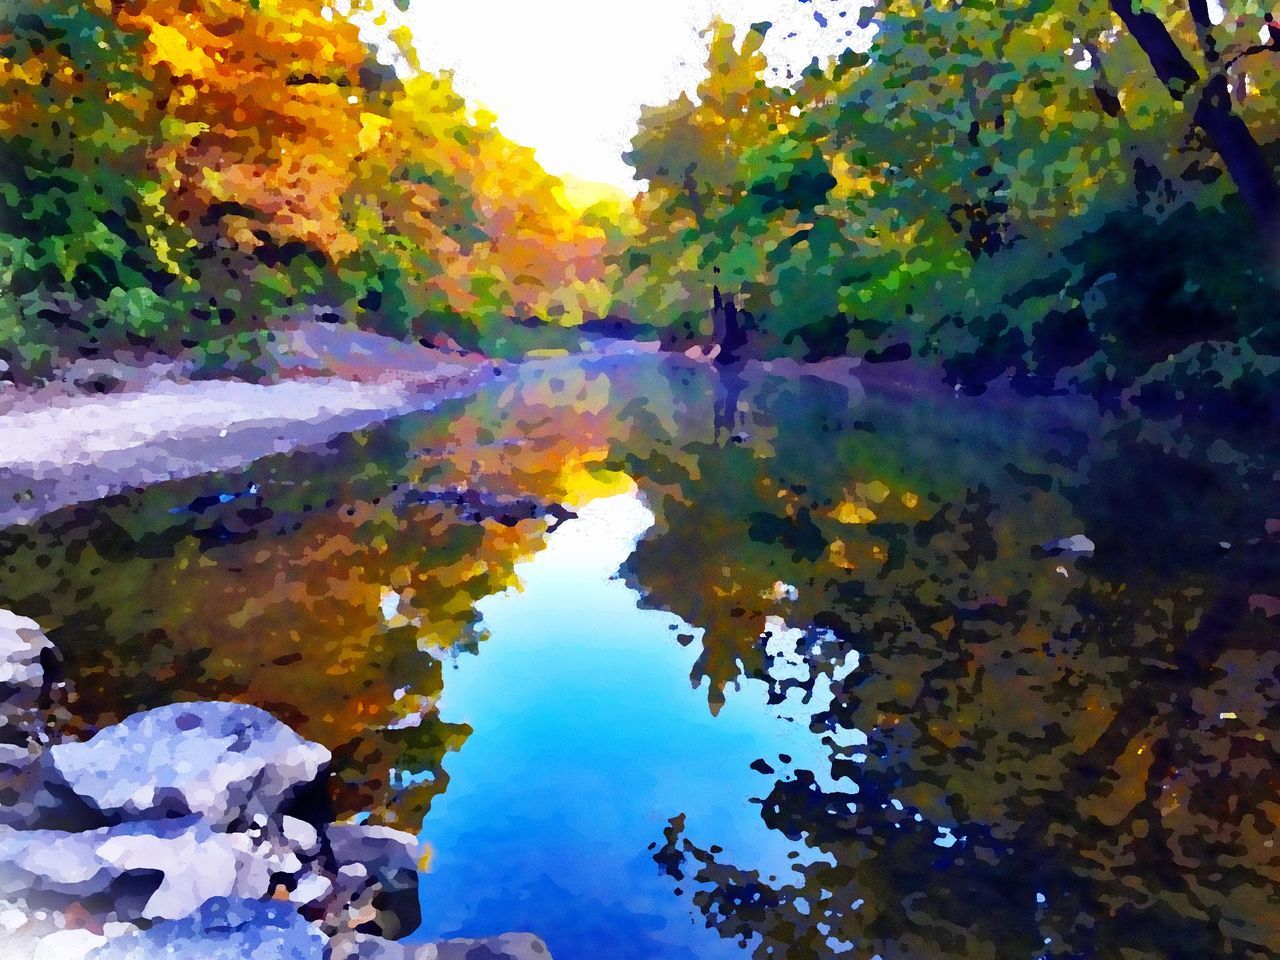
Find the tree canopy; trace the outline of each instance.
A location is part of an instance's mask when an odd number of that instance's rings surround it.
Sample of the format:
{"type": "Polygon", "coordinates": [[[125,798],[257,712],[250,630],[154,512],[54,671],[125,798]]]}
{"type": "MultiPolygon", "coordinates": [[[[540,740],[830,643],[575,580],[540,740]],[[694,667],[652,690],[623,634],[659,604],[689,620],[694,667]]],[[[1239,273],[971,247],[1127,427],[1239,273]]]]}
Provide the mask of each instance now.
{"type": "Polygon", "coordinates": [[[1236,4],[1219,17],[1204,1],[1090,4],[1074,0],[886,0],[862,12],[872,42],[777,83],[763,53],[767,22],[738,35],[724,22],[708,27],[706,75],[694,93],[645,110],[627,157],[646,186],[629,210],[607,200],[585,208],[487,113],[414,61],[412,41],[397,27],[371,42],[355,22],[378,22],[374,7],[344,18],[318,0],[160,0],[123,4],[48,0],[0,19],[0,147],[5,175],[0,186],[0,345],[9,363],[41,370],[61,359],[127,343],[174,349],[319,311],[393,334],[502,351],[532,341],[521,325],[568,326],[610,317],[657,335],[669,346],[711,345],[719,315],[736,310],[755,356],[933,357],[966,390],[1007,374],[1031,390],[1067,381],[1097,392],[1121,389],[1200,342],[1242,341],[1263,354],[1277,349],[1269,305],[1276,295],[1280,49],[1261,3],[1236,4]]]}
{"type": "Polygon", "coordinates": [[[976,386],[1007,370],[1033,380],[1072,366],[1081,382],[1131,377],[1197,340],[1262,336],[1273,286],[1271,195],[1275,188],[1277,52],[1254,37],[1264,22],[1259,4],[1235,11],[1221,25],[1204,21],[1203,4],[1109,5],[1056,0],[1004,3],[886,1],[869,12],[876,31],[869,49],[808,67],[791,87],[770,86],[760,50],[765,23],[736,42],[729,26],[711,28],[707,75],[696,96],[646,111],[629,157],[650,187],[637,201],[639,231],[615,258],[622,296],[638,319],[668,328],[670,340],[705,338],[712,286],[734,296],[752,317],[758,349],[820,357],[903,346],[945,358],[954,381],[976,386]]]}
{"type": "Polygon", "coordinates": [[[573,322],[601,301],[600,255],[608,220],[569,203],[562,183],[542,170],[531,151],[503,137],[490,115],[465,103],[448,77],[416,69],[407,37],[392,54],[409,68],[399,72],[383,63],[352,22],[316,0],[187,0],[121,4],[44,0],[25,12],[7,11],[0,20],[0,164],[0,276],[8,292],[0,311],[0,344],[15,360],[39,367],[81,352],[132,341],[169,347],[260,327],[274,319],[319,307],[395,335],[447,335],[470,345],[500,339],[507,320],[536,316],[573,322]]]}

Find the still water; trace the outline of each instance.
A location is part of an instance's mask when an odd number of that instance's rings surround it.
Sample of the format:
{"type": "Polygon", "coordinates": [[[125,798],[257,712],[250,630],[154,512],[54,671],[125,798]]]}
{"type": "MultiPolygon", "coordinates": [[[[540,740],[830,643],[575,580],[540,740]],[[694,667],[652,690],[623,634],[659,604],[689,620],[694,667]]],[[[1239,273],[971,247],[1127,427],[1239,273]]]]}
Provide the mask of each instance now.
{"type": "Polygon", "coordinates": [[[1280,458],[1275,437],[1201,419],[1144,420],[1070,397],[956,396],[907,366],[821,372],[754,366],[730,374],[669,357],[616,355],[531,361],[474,396],[235,473],[174,483],[55,513],[34,526],[0,532],[0,603],[39,620],[66,654],[82,730],[177,699],[231,698],[259,704],[335,751],[339,810],[420,831],[434,852],[423,886],[426,937],[528,929],[544,937],[557,958],[855,957],[1258,958],[1280,955],[1280,550],[1280,458]]]}
{"type": "Polygon", "coordinates": [[[715,833],[725,848],[784,875],[790,842],[765,828],[750,798],[768,789],[768,782],[749,765],[760,757],[787,754],[820,763],[820,744],[768,705],[763,682],[751,682],[717,718],[710,715],[705,693],[688,682],[695,653],[674,638],[695,629],[667,613],[639,609],[637,592],[613,575],[654,519],[633,492],[594,501],[548,537],[545,550],[515,569],[522,586],[480,601],[477,607],[490,634],[481,656],[460,658],[446,674],[441,716],[473,727],[465,749],[445,760],[451,786],[434,806],[422,833],[436,853],[424,886],[425,932],[435,935],[476,935],[503,929],[554,930],[554,957],[703,957],[741,955],[733,946],[710,935],[660,875],[648,849],[677,810],[715,833]]]}

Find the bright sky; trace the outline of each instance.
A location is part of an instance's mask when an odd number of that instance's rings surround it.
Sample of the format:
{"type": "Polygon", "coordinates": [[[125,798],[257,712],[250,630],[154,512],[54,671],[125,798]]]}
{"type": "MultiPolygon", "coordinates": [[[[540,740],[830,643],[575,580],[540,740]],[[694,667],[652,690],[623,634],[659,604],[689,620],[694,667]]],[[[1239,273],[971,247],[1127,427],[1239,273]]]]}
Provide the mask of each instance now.
{"type": "Polygon", "coordinates": [[[866,41],[856,25],[860,0],[446,0],[411,0],[407,16],[423,65],[432,70],[453,69],[458,92],[496,112],[504,134],[535,149],[540,162],[553,173],[615,184],[633,193],[638,187],[620,154],[629,147],[641,104],[659,104],[695,87],[705,71],[705,48],[700,33],[715,15],[743,28],[763,19],[773,23],[765,49],[780,80],[790,66],[803,67],[815,54],[821,58],[866,41]]]}

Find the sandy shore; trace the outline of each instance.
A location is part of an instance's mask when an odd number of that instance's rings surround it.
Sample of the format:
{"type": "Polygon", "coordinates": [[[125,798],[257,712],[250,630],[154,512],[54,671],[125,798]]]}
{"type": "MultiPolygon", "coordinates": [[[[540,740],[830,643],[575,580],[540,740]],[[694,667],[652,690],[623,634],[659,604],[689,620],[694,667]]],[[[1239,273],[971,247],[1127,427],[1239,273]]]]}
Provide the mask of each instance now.
{"type": "Polygon", "coordinates": [[[0,418],[0,527],[29,522],[62,506],[97,499],[133,487],[240,467],[269,454],[320,444],[336,436],[467,393],[496,374],[494,366],[477,358],[454,356],[340,328],[293,332],[286,338],[285,379],[262,385],[232,380],[149,379],[121,392],[99,395],[70,395],[63,389],[36,390],[18,398],[0,418]]]}

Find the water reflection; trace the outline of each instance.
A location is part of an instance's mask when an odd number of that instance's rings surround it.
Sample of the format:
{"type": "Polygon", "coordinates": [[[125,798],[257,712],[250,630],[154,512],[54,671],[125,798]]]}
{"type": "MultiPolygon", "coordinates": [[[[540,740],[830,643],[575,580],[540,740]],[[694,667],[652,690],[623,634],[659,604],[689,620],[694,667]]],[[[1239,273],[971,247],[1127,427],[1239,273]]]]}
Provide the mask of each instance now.
{"type": "Polygon", "coordinates": [[[164,700],[223,695],[258,702],[339,753],[345,809],[415,824],[430,805],[425,831],[438,851],[426,902],[432,932],[534,928],[563,956],[706,957],[743,940],[757,957],[1264,957],[1280,954],[1280,702],[1278,440],[1177,419],[1139,421],[1066,398],[956,397],[898,368],[823,379],[750,365],[721,372],[670,358],[620,356],[531,363],[469,400],[335,442],[328,450],[269,459],[238,475],[189,481],[55,514],[36,527],[0,533],[0,601],[42,621],[69,655],[85,728],[164,700]]]}
{"type": "Polygon", "coordinates": [[[756,864],[719,853],[714,831],[672,830],[656,858],[724,937],[753,939],[755,956],[1263,957],[1280,949],[1277,728],[1277,605],[1268,598],[1280,572],[1267,518],[1277,500],[1272,438],[1197,433],[1194,425],[1102,421],[1061,401],[950,404],[924,393],[905,398],[876,393],[854,407],[823,399],[824,387],[765,381],[755,393],[750,441],[740,447],[672,441],[623,455],[662,522],[627,564],[651,600],[706,628],[695,675],[710,678],[714,706],[741,674],[764,678],[780,698],[796,686],[835,684],[835,700],[813,705],[809,726],[830,747],[830,763],[780,779],[762,804],[766,823],[822,856],[779,883],[765,880],[756,864]],[[827,631],[831,642],[811,648],[805,676],[781,678],[766,646],[772,617],[827,631]],[[845,679],[832,674],[844,653],[858,653],[858,668],[845,679]]]}
{"type": "Polygon", "coordinates": [[[751,763],[781,753],[817,761],[821,745],[767,708],[764,686],[756,682],[716,720],[707,713],[704,691],[685,682],[695,655],[677,637],[697,632],[670,614],[638,609],[636,593],[612,576],[653,518],[632,493],[594,501],[550,538],[544,551],[516,569],[523,586],[483,600],[479,606],[490,637],[481,656],[462,659],[447,674],[441,716],[474,728],[466,748],[446,761],[452,785],[433,809],[422,834],[436,852],[424,888],[428,935],[474,935],[498,929],[539,929],[557,959],[737,956],[737,946],[717,943],[658,874],[648,852],[676,806],[703,829],[713,829],[724,848],[782,874],[792,843],[765,828],[749,799],[768,784],[751,763]]]}

